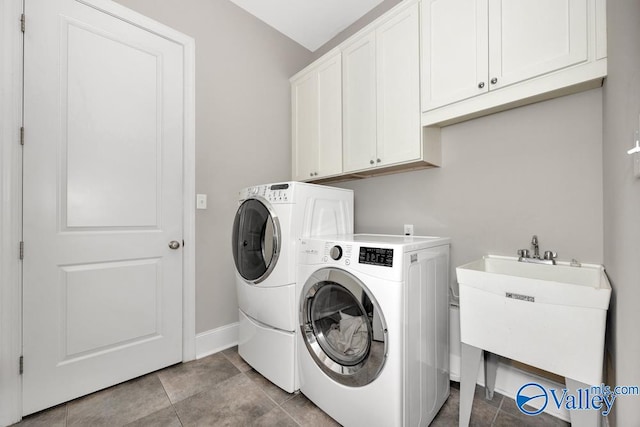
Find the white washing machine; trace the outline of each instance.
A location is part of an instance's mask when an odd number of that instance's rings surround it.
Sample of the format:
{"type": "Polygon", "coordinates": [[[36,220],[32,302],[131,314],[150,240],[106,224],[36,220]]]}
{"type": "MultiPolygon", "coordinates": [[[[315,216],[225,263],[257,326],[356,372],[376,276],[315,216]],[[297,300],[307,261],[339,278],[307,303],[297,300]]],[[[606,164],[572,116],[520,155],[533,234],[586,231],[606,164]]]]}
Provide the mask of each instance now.
{"type": "Polygon", "coordinates": [[[243,189],[240,193],[240,200],[233,227],[232,247],[236,270],[236,280],[239,309],[239,353],[244,360],[269,380],[288,392],[298,390],[298,384],[295,351],[295,332],[297,328],[297,307],[295,269],[300,239],[304,237],[353,232],[353,190],[295,182],[260,185],[243,189]]]}
{"type": "Polygon", "coordinates": [[[301,240],[298,269],[299,313],[298,354],[301,392],[343,426],[426,426],[431,422],[449,395],[448,304],[449,238],[372,235],[352,235],[329,238],[301,240]]]}

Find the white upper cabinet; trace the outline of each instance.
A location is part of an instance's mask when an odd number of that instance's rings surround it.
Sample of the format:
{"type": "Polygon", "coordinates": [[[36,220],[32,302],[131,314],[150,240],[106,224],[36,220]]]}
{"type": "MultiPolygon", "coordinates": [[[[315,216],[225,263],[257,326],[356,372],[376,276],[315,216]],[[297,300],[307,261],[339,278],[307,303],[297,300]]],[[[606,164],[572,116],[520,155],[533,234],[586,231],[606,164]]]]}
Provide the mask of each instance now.
{"type": "Polygon", "coordinates": [[[416,4],[382,25],[376,30],[377,82],[377,160],[382,166],[418,159],[421,155],[420,90],[419,10],[416,4]]]}
{"type": "Polygon", "coordinates": [[[341,60],[340,51],[335,51],[296,75],[291,80],[292,106],[292,178],[299,181],[312,180],[342,173],[342,103],[341,60]]]}
{"type": "Polygon", "coordinates": [[[483,93],[488,91],[488,33],[487,0],[422,0],[423,56],[423,98],[422,109],[426,111],[483,93]]]}
{"type": "Polygon", "coordinates": [[[605,11],[604,0],[422,0],[422,125],[444,125],[516,106],[599,86],[606,73],[606,52],[602,53],[602,46],[606,44],[605,11]]]}
{"type": "Polygon", "coordinates": [[[517,1],[489,0],[489,82],[491,88],[498,88],[571,66],[587,60],[587,0],[535,0],[517,1]]]}
{"type": "Polygon", "coordinates": [[[376,96],[377,91],[376,70],[376,32],[371,32],[347,47],[342,51],[343,65],[344,104],[343,117],[343,162],[345,171],[361,170],[375,165],[376,153],[376,129],[377,125],[376,96]]]}
{"type": "Polygon", "coordinates": [[[418,3],[414,2],[371,28],[343,47],[344,128],[343,135],[344,172],[352,172],[420,160],[423,153],[421,136],[420,113],[419,12],[418,3]]]}
{"type": "Polygon", "coordinates": [[[312,178],[315,170],[315,155],[318,145],[318,113],[317,90],[317,77],[316,73],[308,73],[298,80],[292,83],[292,105],[293,175],[293,180],[303,180],[312,178]]]}

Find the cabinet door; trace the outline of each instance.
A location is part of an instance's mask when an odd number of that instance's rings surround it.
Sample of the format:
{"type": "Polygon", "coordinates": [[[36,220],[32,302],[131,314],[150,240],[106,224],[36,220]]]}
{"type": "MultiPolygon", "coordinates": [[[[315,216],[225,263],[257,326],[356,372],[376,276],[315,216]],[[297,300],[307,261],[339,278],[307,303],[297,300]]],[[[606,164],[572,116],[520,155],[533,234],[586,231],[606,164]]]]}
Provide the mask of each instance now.
{"type": "Polygon", "coordinates": [[[319,177],[342,173],[342,89],[341,84],[342,80],[341,59],[340,51],[338,52],[319,67],[317,72],[318,126],[317,172],[319,177]]]}
{"type": "Polygon", "coordinates": [[[379,27],[376,32],[377,88],[377,165],[386,165],[416,159],[421,156],[420,94],[419,49],[419,12],[417,3],[379,27]]]}
{"type": "Polygon", "coordinates": [[[312,178],[316,168],[316,155],[318,148],[318,105],[317,98],[318,76],[315,70],[314,70],[292,83],[292,160],[292,178],[295,180],[308,180],[312,178]]]}
{"type": "Polygon", "coordinates": [[[375,165],[376,153],[376,81],[375,58],[375,31],[344,48],[342,57],[343,65],[343,155],[344,172],[366,169],[375,165]]]}
{"type": "Polygon", "coordinates": [[[523,0],[515,1],[489,0],[489,44],[490,48],[489,75],[491,89],[505,86],[583,62],[587,60],[587,0],[523,0]]]}
{"type": "Polygon", "coordinates": [[[427,111],[486,92],[489,86],[487,79],[488,67],[488,17],[487,0],[423,0],[421,6],[422,52],[422,110],[427,111]]]}

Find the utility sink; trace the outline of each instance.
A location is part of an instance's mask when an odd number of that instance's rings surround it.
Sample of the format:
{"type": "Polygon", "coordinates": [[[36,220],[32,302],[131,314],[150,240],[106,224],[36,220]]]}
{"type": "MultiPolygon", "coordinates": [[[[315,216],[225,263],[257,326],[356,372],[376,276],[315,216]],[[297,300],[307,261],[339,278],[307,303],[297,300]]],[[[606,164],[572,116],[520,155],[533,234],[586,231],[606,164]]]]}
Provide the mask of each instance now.
{"type": "Polygon", "coordinates": [[[460,287],[460,317],[461,341],[469,345],[555,373],[587,384],[598,385],[602,382],[602,374],[606,318],[611,292],[611,286],[601,265],[583,264],[578,268],[562,262],[553,265],[520,262],[515,257],[487,256],[479,260],[457,267],[457,276],[460,287]]]}

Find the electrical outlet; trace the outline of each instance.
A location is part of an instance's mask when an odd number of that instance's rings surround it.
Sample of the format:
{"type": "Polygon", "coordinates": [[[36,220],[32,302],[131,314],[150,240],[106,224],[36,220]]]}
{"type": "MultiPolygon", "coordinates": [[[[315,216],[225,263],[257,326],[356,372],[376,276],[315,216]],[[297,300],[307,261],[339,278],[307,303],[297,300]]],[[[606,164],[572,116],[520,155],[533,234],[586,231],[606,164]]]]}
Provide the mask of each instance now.
{"type": "Polygon", "coordinates": [[[404,235],[407,236],[412,236],[414,233],[414,226],[411,224],[405,224],[404,227],[404,235]]]}

